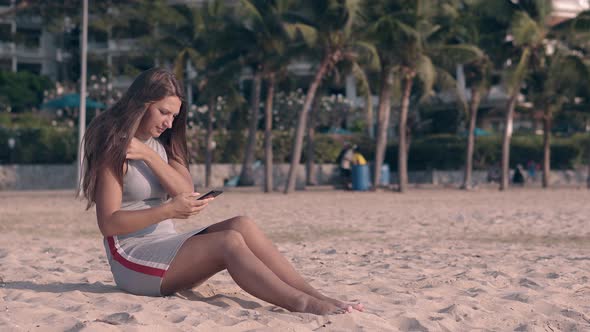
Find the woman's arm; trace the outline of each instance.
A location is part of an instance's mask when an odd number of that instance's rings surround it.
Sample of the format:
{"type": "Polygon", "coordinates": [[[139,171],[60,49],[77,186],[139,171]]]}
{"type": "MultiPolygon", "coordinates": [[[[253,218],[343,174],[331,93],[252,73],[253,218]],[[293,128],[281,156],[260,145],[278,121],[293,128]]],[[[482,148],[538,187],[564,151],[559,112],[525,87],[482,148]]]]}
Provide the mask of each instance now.
{"type": "Polygon", "coordinates": [[[163,204],[156,207],[143,210],[129,211],[120,210],[122,198],[122,188],[110,168],[104,167],[99,172],[95,196],[96,202],[96,209],[98,225],[101,232],[104,236],[110,236],[131,233],[171,217],[168,204],[163,204]]]}
{"type": "Polygon", "coordinates": [[[156,176],[163,187],[170,197],[174,197],[181,193],[188,193],[194,191],[194,185],[188,169],[183,165],[170,158],[168,163],[155,151],[145,144],[135,138],[133,138],[127,150],[127,159],[143,160],[156,176]]]}
{"type": "Polygon", "coordinates": [[[194,185],[188,169],[183,165],[170,158],[168,163],[163,159],[154,151],[150,149],[153,153],[148,154],[144,161],[156,176],[163,187],[170,197],[173,197],[181,193],[189,193],[194,191],[194,185]]]}
{"type": "Polygon", "coordinates": [[[171,201],[156,207],[132,211],[120,210],[122,198],[122,188],[110,168],[102,168],[99,173],[96,190],[96,209],[98,225],[101,232],[104,236],[109,236],[126,234],[134,232],[167,219],[174,218],[181,218],[185,219],[200,212],[204,208],[210,200],[203,200],[199,201],[195,199],[198,193],[185,193],[177,196],[171,201]]]}

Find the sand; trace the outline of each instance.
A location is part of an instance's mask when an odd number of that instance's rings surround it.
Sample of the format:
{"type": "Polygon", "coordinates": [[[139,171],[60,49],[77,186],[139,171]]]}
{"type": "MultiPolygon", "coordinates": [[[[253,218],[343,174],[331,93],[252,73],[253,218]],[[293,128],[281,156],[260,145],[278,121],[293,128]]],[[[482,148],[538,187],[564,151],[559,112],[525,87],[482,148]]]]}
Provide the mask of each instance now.
{"type": "Polygon", "coordinates": [[[415,189],[404,195],[388,192],[370,193],[327,191],[299,192],[289,195],[254,192],[225,192],[200,215],[188,220],[176,220],[178,230],[183,231],[239,215],[251,216],[310,283],[327,295],[342,299],[361,299],[367,311],[332,316],[292,313],[253,297],[240,289],[226,272],[219,273],[199,287],[169,297],[157,298],[131,295],[117,289],[112,279],[93,210],[85,211],[83,202],[74,200],[69,191],[19,192],[0,192],[0,331],[373,331],[590,331],[590,191],[583,189],[515,189],[508,192],[487,189],[470,192],[448,189],[415,189]]]}

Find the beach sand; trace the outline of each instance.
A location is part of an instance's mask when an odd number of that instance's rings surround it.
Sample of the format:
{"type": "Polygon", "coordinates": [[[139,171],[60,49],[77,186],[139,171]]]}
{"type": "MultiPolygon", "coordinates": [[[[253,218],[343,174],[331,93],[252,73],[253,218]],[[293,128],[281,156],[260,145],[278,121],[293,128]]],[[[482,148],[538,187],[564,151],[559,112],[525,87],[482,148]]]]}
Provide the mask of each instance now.
{"type": "Polygon", "coordinates": [[[177,230],[184,231],[239,215],[251,216],[308,281],[327,295],[345,300],[360,299],[367,310],[343,315],[325,316],[289,312],[251,296],[240,289],[224,271],[196,288],[165,298],[135,296],[118,290],[112,279],[93,210],[85,211],[83,202],[75,200],[70,191],[18,192],[0,192],[0,331],[259,331],[590,331],[590,191],[583,189],[515,189],[505,192],[489,189],[467,192],[451,189],[415,189],[406,194],[387,192],[370,193],[333,191],[306,191],[288,195],[253,192],[227,192],[218,198],[200,215],[188,220],[176,220],[177,230]]]}

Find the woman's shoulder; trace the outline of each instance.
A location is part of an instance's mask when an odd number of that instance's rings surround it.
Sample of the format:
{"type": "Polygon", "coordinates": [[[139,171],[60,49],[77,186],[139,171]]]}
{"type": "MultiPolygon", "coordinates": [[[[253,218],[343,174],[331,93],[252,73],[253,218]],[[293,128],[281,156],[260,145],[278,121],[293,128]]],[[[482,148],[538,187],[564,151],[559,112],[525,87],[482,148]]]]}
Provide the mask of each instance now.
{"type": "Polygon", "coordinates": [[[161,138],[154,138],[154,148],[156,151],[163,159],[167,161],[168,159],[167,153],[163,142],[159,139],[161,138]]]}

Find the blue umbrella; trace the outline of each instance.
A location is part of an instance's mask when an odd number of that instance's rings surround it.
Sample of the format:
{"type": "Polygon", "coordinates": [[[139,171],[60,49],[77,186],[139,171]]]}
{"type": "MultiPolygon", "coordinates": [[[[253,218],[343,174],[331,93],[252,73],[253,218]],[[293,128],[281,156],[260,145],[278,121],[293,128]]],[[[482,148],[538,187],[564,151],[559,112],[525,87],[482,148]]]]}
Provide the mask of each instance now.
{"type": "MultiPolygon", "coordinates": [[[[77,93],[73,93],[71,94],[67,94],[55,99],[49,101],[41,105],[41,108],[59,109],[68,107],[69,108],[80,108],[80,95],[77,93]]],[[[97,101],[86,98],[86,107],[93,109],[100,109],[107,108],[105,104],[97,101]]]]}
{"type": "MultiPolygon", "coordinates": [[[[483,129],[479,128],[476,127],[474,130],[474,136],[487,136],[491,135],[491,133],[483,129]]],[[[466,130],[461,133],[461,136],[466,136],[468,135],[468,131],[466,130]]]]}

